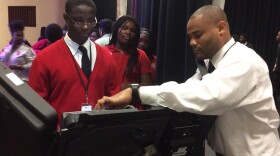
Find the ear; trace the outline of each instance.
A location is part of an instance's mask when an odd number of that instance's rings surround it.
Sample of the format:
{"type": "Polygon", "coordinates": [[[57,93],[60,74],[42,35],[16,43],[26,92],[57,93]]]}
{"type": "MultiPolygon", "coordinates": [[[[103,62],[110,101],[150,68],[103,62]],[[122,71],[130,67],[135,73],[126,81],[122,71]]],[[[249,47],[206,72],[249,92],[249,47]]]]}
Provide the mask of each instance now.
{"type": "Polygon", "coordinates": [[[224,21],[220,21],[217,23],[218,31],[221,35],[222,34],[226,32],[227,30],[226,31],[227,27],[227,23],[224,21]]]}
{"type": "Polygon", "coordinates": [[[66,24],[69,20],[67,15],[66,14],[65,12],[63,15],[63,17],[66,24]]]}

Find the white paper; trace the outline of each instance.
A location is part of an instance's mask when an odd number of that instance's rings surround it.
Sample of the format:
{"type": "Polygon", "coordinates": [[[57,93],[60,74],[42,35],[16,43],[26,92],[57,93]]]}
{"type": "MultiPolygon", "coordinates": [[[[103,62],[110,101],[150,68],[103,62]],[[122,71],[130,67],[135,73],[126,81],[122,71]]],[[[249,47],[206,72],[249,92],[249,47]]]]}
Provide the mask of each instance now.
{"type": "Polygon", "coordinates": [[[17,86],[20,85],[24,83],[20,78],[13,73],[9,73],[5,75],[17,86]]]}

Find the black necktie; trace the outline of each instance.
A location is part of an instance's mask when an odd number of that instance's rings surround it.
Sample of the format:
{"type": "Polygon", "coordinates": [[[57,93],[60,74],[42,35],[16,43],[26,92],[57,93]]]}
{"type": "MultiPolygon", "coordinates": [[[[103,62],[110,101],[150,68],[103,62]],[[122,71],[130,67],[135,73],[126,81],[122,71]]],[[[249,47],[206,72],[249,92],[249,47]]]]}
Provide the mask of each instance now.
{"type": "Polygon", "coordinates": [[[87,53],[87,49],[85,47],[81,46],[80,45],[78,49],[82,52],[82,62],[81,60],[82,64],[82,69],[85,74],[87,77],[88,78],[89,78],[91,71],[91,64],[87,53]]]}
{"type": "Polygon", "coordinates": [[[213,65],[211,61],[209,61],[208,73],[212,73],[215,69],[215,67],[213,65]]]}
{"type": "MultiPolygon", "coordinates": [[[[200,128],[198,132],[197,142],[197,146],[199,147],[201,142],[202,142],[206,139],[208,134],[210,130],[213,126],[217,117],[218,116],[208,115],[201,115],[200,118],[200,128]]],[[[212,73],[215,69],[215,68],[210,60],[209,59],[209,63],[207,71],[206,70],[206,66],[203,60],[201,61],[197,61],[198,67],[200,71],[202,76],[203,76],[208,73],[212,73]]]]}

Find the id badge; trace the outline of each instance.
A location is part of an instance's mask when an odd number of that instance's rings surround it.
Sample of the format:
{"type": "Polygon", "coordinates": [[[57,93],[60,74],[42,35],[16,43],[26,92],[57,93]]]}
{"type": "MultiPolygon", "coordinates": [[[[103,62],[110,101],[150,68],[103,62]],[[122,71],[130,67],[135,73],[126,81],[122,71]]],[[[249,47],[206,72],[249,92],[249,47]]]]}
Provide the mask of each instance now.
{"type": "Polygon", "coordinates": [[[82,103],[81,110],[82,111],[92,111],[92,105],[88,103],[82,103]]]}

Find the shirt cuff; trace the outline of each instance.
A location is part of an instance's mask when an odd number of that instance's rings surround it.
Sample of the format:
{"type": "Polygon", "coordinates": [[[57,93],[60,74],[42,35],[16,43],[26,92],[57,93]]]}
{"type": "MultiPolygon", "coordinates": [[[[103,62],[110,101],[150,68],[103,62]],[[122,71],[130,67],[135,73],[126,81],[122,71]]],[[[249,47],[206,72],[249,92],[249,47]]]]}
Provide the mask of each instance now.
{"type": "Polygon", "coordinates": [[[159,92],[159,86],[141,86],[139,89],[139,96],[141,100],[142,103],[147,105],[154,106],[161,106],[157,104],[158,99],[158,95],[157,95],[159,92]]]}

